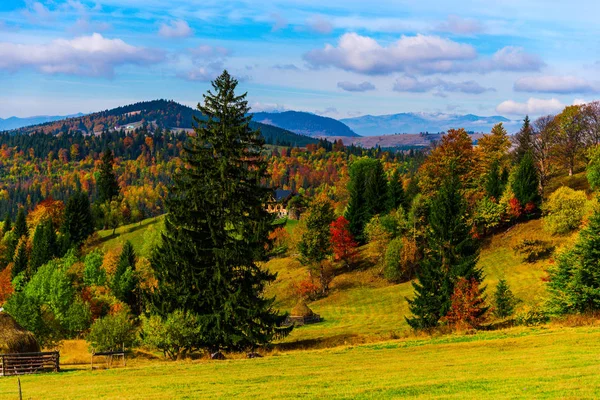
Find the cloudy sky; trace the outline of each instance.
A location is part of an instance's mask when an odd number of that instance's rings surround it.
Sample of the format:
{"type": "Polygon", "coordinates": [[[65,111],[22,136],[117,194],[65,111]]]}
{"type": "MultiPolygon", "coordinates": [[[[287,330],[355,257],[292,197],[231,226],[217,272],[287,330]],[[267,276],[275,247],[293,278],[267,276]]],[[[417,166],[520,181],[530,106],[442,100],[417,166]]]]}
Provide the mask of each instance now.
{"type": "Polygon", "coordinates": [[[365,114],[384,114],[415,111],[503,115],[513,119],[555,112],[566,105],[600,98],[600,25],[596,20],[600,10],[600,1],[505,0],[501,1],[451,0],[410,1],[302,0],[167,0],[0,0],[0,117],[65,114],[96,111],[143,100],[166,98],[193,105],[200,101],[212,78],[226,68],[239,79],[255,111],[296,109],[341,118],[365,114]]]}

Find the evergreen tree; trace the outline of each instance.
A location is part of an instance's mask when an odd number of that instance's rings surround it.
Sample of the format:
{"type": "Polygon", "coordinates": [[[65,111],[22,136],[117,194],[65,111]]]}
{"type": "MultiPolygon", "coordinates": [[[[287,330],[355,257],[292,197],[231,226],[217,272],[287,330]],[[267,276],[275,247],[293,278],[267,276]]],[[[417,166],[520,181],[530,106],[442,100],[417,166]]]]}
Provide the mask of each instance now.
{"type": "Polygon", "coordinates": [[[94,232],[94,223],[89,200],[87,193],[78,191],[73,193],[68,200],[65,208],[63,224],[61,230],[64,236],[68,237],[68,247],[78,246],[94,232]]]}
{"type": "Polygon", "coordinates": [[[500,173],[500,164],[498,160],[494,160],[491,165],[490,170],[486,176],[485,185],[486,194],[491,198],[493,198],[497,200],[501,197],[504,190],[504,187],[500,173]]]}
{"type": "Polygon", "coordinates": [[[413,282],[415,293],[414,299],[409,300],[409,308],[414,316],[406,319],[409,325],[415,329],[425,329],[437,326],[439,320],[449,312],[455,283],[462,277],[469,281],[474,279],[481,283],[483,278],[481,270],[476,267],[479,253],[479,243],[471,236],[471,228],[467,222],[466,215],[466,203],[460,192],[460,179],[455,170],[451,168],[450,175],[444,178],[442,185],[431,201],[428,220],[429,230],[427,234],[428,249],[425,254],[417,274],[418,281],[413,282]]]}
{"type": "Polygon", "coordinates": [[[353,236],[360,242],[364,243],[365,239],[363,231],[370,218],[367,209],[364,195],[365,189],[365,177],[364,170],[356,168],[351,168],[350,173],[351,180],[349,185],[350,197],[345,216],[349,223],[349,228],[353,236]]]}
{"type": "Polygon", "coordinates": [[[530,203],[531,203],[538,207],[541,199],[539,192],[539,179],[537,170],[534,164],[532,155],[529,152],[524,155],[519,164],[512,184],[512,190],[516,198],[523,207],[530,203]]]}
{"type": "Polygon", "coordinates": [[[109,201],[118,196],[120,191],[119,185],[114,170],[114,160],[112,151],[108,148],[103,152],[97,186],[98,186],[98,202],[103,203],[109,201]]]}
{"type": "Polygon", "coordinates": [[[13,279],[21,273],[26,272],[29,260],[27,252],[27,243],[26,239],[22,237],[19,241],[17,246],[13,260],[13,265],[11,273],[13,279]]]}
{"type": "Polygon", "coordinates": [[[388,202],[387,207],[387,211],[391,211],[402,207],[404,211],[405,198],[403,186],[401,181],[401,177],[399,171],[395,170],[388,185],[388,193],[387,198],[388,202]]]}
{"type": "Polygon", "coordinates": [[[494,294],[495,304],[494,314],[500,318],[506,318],[510,316],[514,313],[515,308],[519,301],[514,295],[505,279],[500,279],[497,285],[496,290],[494,294]]]}
{"type": "Polygon", "coordinates": [[[133,246],[129,240],[124,245],[118,261],[116,270],[111,283],[111,288],[116,297],[130,306],[132,310],[137,314],[139,310],[138,307],[135,290],[137,285],[137,281],[135,271],[135,266],[137,258],[133,246]]]}
{"type": "Polygon", "coordinates": [[[25,208],[21,207],[18,212],[17,217],[14,228],[15,237],[17,241],[21,239],[22,235],[28,237],[29,234],[26,221],[26,215],[25,208]]]}
{"type": "Polygon", "coordinates": [[[516,148],[513,153],[513,157],[514,163],[518,165],[526,154],[533,152],[534,136],[534,131],[528,116],[526,116],[523,122],[523,124],[519,132],[515,134],[516,148]]]}
{"type": "Polygon", "coordinates": [[[161,245],[153,253],[151,261],[159,285],[150,298],[156,312],[163,318],[177,310],[194,313],[198,318],[200,334],[190,338],[196,347],[204,348],[214,353],[222,349],[245,349],[270,342],[276,334],[284,334],[276,328],[282,318],[272,308],[274,299],[262,297],[265,285],[275,280],[276,275],[260,268],[256,262],[266,259],[268,238],[273,218],[264,208],[273,191],[260,183],[267,178],[267,163],[261,154],[264,143],[259,134],[248,126],[251,120],[245,94],[237,96],[235,92],[238,82],[225,71],[212,84],[213,90],[204,95],[204,104],[197,105],[205,119],[195,119],[194,135],[190,136],[184,147],[183,160],[187,166],[176,175],[167,202],[168,211],[161,245]]]}
{"type": "Polygon", "coordinates": [[[57,243],[56,233],[50,219],[47,219],[38,224],[34,233],[31,254],[29,264],[30,275],[33,276],[39,267],[45,264],[49,261],[56,255],[57,243]]]}
{"type": "Polygon", "coordinates": [[[12,224],[11,220],[10,213],[7,213],[3,224],[3,232],[4,234],[12,230],[12,224]]]}
{"type": "Polygon", "coordinates": [[[558,314],[591,312],[600,310],[600,212],[596,211],[590,218],[588,225],[580,233],[574,248],[559,255],[555,266],[549,270],[549,291],[551,295],[550,308],[558,314]]]}

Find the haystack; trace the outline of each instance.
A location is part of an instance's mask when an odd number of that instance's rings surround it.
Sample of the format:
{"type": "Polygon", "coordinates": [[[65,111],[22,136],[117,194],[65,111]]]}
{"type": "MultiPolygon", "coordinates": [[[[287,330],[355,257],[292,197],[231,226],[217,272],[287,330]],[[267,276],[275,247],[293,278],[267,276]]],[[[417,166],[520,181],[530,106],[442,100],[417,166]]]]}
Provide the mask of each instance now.
{"type": "Polygon", "coordinates": [[[38,343],[33,334],[23,328],[8,314],[4,312],[0,312],[0,354],[5,353],[16,353],[39,352],[40,348],[38,343]]]}
{"type": "Polygon", "coordinates": [[[300,301],[292,310],[290,314],[285,321],[284,325],[294,325],[299,326],[307,324],[320,322],[321,320],[320,316],[312,311],[304,301],[300,301]]]}

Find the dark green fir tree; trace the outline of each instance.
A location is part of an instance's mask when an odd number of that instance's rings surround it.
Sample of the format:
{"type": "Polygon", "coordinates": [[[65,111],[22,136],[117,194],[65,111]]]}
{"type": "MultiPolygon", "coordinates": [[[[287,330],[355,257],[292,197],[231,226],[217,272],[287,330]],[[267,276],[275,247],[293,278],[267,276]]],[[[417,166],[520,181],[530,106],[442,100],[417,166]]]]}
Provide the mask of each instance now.
{"type": "Polygon", "coordinates": [[[40,266],[44,265],[56,255],[57,245],[57,238],[51,219],[46,219],[37,225],[33,236],[32,249],[29,264],[30,275],[33,276],[40,266]]]}
{"type": "Polygon", "coordinates": [[[94,231],[94,221],[88,196],[86,192],[76,191],[69,198],[66,204],[63,224],[61,228],[61,232],[67,243],[66,247],[67,249],[73,246],[80,246],[94,231]]]}
{"type": "Polygon", "coordinates": [[[499,200],[504,190],[504,186],[500,170],[500,165],[498,160],[494,160],[490,166],[490,170],[486,176],[485,183],[485,188],[487,196],[494,199],[499,200]]]}
{"type": "Polygon", "coordinates": [[[134,314],[139,314],[139,310],[136,291],[137,283],[135,268],[137,257],[134,248],[130,241],[126,241],[121,252],[111,284],[111,289],[117,298],[129,305],[134,314]]]}
{"type": "Polygon", "coordinates": [[[479,253],[479,243],[471,236],[471,228],[467,221],[466,210],[466,202],[461,194],[461,184],[458,175],[452,170],[449,176],[445,178],[439,190],[432,199],[429,208],[427,240],[427,248],[417,274],[417,281],[413,282],[415,294],[413,299],[409,300],[409,309],[413,315],[406,320],[413,329],[428,329],[437,326],[440,319],[447,314],[451,306],[451,299],[456,282],[461,278],[469,280],[474,279],[481,283],[483,278],[481,270],[476,267],[479,253]]]}
{"type": "Polygon", "coordinates": [[[526,154],[533,152],[534,148],[534,131],[528,116],[526,116],[523,122],[521,129],[515,135],[514,139],[516,143],[516,147],[513,153],[513,159],[514,163],[518,165],[526,154]]]}
{"type": "Polygon", "coordinates": [[[102,156],[97,186],[98,192],[98,202],[103,203],[111,200],[119,195],[120,190],[116,175],[114,171],[114,159],[112,151],[107,148],[104,152],[102,156]]]}
{"type": "Polygon", "coordinates": [[[405,197],[403,185],[399,171],[395,170],[388,184],[387,208],[388,212],[402,207],[403,209],[405,202],[405,197]]]}
{"type": "Polygon", "coordinates": [[[18,212],[14,228],[13,229],[15,236],[15,240],[18,241],[23,236],[29,236],[26,220],[26,215],[25,208],[21,207],[18,212]]]}
{"type": "Polygon", "coordinates": [[[23,237],[18,243],[13,260],[13,266],[11,272],[13,280],[17,276],[22,273],[27,273],[27,271],[29,260],[29,256],[27,253],[27,242],[23,237]]]}
{"type": "Polygon", "coordinates": [[[151,262],[159,286],[149,298],[155,311],[163,318],[178,309],[198,315],[200,334],[192,338],[196,347],[205,349],[213,353],[223,350],[242,350],[269,343],[277,334],[283,333],[277,328],[282,318],[273,308],[274,299],[264,297],[265,285],[275,280],[276,275],[261,268],[256,262],[266,260],[268,237],[274,218],[264,209],[273,192],[262,184],[267,179],[267,165],[262,153],[264,144],[259,132],[248,127],[251,117],[245,94],[239,95],[235,92],[238,82],[225,71],[212,84],[213,90],[204,95],[204,103],[197,106],[204,118],[195,120],[194,133],[186,142],[183,160],[186,165],[175,177],[167,202],[168,211],[161,245],[152,253],[151,262]]]}
{"type": "Polygon", "coordinates": [[[530,152],[529,152],[524,155],[519,164],[512,184],[512,190],[520,205],[524,207],[530,203],[531,203],[538,207],[541,199],[539,193],[539,177],[538,172],[535,166],[533,158],[530,152]]]}
{"type": "Polygon", "coordinates": [[[3,234],[5,234],[10,231],[12,230],[12,223],[10,215],[10,213],[7,213],[3,224],[3,228],[2,230],[3,234]]]}
{"type": "Polygon", "coordinates": [[[514,312],[515,308],[519,301],[514,295],[507,282],[505,279],[500,279],[496,287],[496,291],[494,293],[494,298],[495,304],[494,313],[497,317],[502,318],[506,318],[511,316],[514,312]]]}

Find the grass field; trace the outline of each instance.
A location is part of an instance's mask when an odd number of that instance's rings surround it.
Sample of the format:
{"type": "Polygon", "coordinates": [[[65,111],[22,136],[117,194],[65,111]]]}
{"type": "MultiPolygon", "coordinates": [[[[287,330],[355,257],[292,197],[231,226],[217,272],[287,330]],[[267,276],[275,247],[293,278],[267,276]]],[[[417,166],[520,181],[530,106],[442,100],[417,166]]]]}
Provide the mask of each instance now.
{"type": "MultiPolygon", "coordinates": [[[[340,399],[415,398],[596,398],[600,397],[600,326],[587,326],[575,328],[554,326],[549,328],[516,328],[493,332],[480,332],[475,335],[449,335],[425,339],[418,338],[355,346],[345,346],[322,350],[276,352],[262,359],[236,359],[224,361],[191,361],[169,362],[138,359],[130,360],[128,367],[90,371],[65,368],[65,372],[21,377],[24,399],[116,399],[120,398],[147,399],[238,398],[242,399],[297,398],[336,398],[340,399]]],[[[0,399],[17,399],[17,381],[15,377],[0,378],[0,399]]]]}

